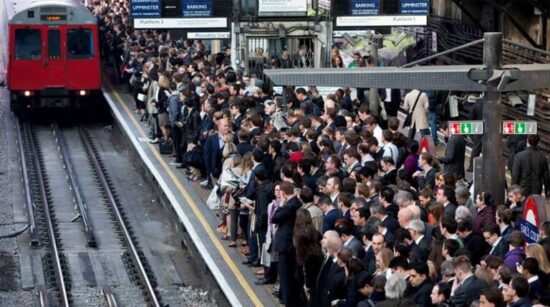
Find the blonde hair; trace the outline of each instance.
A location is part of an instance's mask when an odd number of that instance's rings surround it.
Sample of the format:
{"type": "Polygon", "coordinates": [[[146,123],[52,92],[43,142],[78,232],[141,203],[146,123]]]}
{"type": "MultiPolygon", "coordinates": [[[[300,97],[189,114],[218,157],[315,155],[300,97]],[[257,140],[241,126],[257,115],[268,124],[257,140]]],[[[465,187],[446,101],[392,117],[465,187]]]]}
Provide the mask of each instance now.
{"type": "Polygon", "coordinates": [[[166,76],[163,74],[162,73],[159,77],[159,81],[158,82],[160,87],[164,89],[169,89],[170,85],[170,79],[166,76]]]}
{"type": "Polygon", "coordinates": [[[535,258],[538,262],[539,263],[539,267],[544,273],[549,274],[550,272],[550,262],[548,258],[542,245],[538,244],[530,244],[527,246],[526,253],[527,257],[531,257],[535,258]]]}
{"type": "Polygon", "coordinates": [[[390,261],[391,261],[394,256],[393,252],[391,249],[387,248],[383,248],[376,256],[381,258],[383,264],[385,269],[389,268],[390,261]]]}

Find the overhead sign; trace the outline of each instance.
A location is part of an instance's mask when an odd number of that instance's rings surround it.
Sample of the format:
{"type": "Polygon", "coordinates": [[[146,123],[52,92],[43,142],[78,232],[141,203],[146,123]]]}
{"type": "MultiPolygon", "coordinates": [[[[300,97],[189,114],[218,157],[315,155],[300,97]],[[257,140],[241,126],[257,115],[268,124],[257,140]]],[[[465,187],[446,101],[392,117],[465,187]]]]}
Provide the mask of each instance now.
{"type": "Polygon", "coordinates": [[[340,27],[354,27],[361,26],[376,27],[399,26],[427,26],[427,16],[414,16],[392,15],[386,15],[384,16],[340,16],[336,18],[336,25],[340,27]]]}
{"type": "Polygon", "coordinates": [[[140,17],[161,17],[161,5],[160,0],[131,0],[131,15],[133,18],[140,17]]]}
{"type": "Polygon", "coordinates": [[[188,32],[187,34],[187,38],[190,39],[229,39],[230,37],[230,32],[188,32]]]}
{"type": "Polygon", "coordinates": [[[212,16],[212,0],[183,0],[182,11],[184,17],[208,17],[212,16]]]}
{"type": "Polygon", "coordinates": [[[450,134],[455,135],[480,135],[484,133],[483,125],[483,121],[448,121],[449,129],[450,134]]]}
{"type": "Polygon", "coordinates": [[[506,135],[524,135],[537,134],[537,121],[502,121],[502,133],[506,135]]]}
{"type": "Polygon", "coordinates": [[[419,15],[428,15],[429,13],[429,0],[402,0],[400,1],[401,5],[401,10],[400,10],[402,14],[419,15]]]}
{"type": "Polygon", "coordinates": [[[522,217],[519,221],[520,230],[525,236],[527,243],[536,243],[540,240],[540,236],[538,228],[542,222],[546,221],[545,200],[539,195],[532,195],[526,200],[522,217]]]}
{"type": "Polygon", "coordinates": [[[351,0],[350,9],[350,15],[354,16],[377,15],[379,14],[380,8],[380,4],[379,0],[351,0]]]}
{"type": "Polygon", "coordinates": [[[258,13],[271,13],[292,12],[300,12],[305,13],[307,10],[307,0],[259,0],[259,8],[258,13]]]}
{"type": "Polygon", "coordinates": [[[137,19],[134,19],[134,29],[169,29],[202,28],[227,28],[227,18],[155,18],[141,18],[137,19]]]}

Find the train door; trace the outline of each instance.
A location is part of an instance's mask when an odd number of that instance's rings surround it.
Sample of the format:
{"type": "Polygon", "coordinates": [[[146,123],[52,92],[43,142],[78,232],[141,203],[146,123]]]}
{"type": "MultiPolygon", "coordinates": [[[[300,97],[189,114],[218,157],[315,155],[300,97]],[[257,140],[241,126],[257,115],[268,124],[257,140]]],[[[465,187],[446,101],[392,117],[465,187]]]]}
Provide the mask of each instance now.
{"type": "Polygon", "coordinates": [[[51,27],[46,29],[45,33],[47,45],[44,63],[45,69],[45,87],[66,87],[65,62],[65,58],[62,51],[62,46],[65,45],[61,29],[56,27],[56,28],[51,27]]]}
{"type": "Polygon", "coordinates": [[[10,42],[10,48],[9,75],[10,81],[9,90],[37,90],[43,88],[43,82],[42,78],[44,69],[44,48],[45,44],[39,27],[35,26],[28,26],[10,25],[11,29],[10,42]]]}

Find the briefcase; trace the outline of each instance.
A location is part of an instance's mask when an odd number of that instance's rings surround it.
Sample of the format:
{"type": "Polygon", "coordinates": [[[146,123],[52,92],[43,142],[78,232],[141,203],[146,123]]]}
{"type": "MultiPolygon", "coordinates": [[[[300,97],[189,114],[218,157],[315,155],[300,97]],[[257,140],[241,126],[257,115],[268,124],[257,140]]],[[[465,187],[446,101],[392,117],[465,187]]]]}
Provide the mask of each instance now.
{"type": "Polygon", "coordinates": [[[159,149],[160,153],[165,155],[172,154],[173,150],[173,144],[172,140],[166,140],[162,139],[159,143],[159,149]]]}

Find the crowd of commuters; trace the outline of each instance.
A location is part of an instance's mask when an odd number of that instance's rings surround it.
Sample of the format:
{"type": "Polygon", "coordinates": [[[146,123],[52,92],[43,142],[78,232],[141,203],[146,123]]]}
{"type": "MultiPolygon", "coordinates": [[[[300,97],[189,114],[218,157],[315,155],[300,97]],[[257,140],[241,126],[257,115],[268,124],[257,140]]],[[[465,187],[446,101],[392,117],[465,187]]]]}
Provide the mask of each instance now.
{"type": "Polygon", "coordinates": [[[548,168],[544,155],[537,148],[539,136],[530,136],[511,162],[513,186],[509,187],[507,201],[500,205],[487,191],[472,196],[465,175],[465,138],[450,134],[446,122],[432,128],[428,122],[436,96],[413,89],[403,99],[404,109],[411,113],[411,132],[407,137],[399,131],[401,124],[392,103],[401,104],[401,92],[389,89],[383,91],[382,101],[387,103],[387,118],[371,116],[368,101],[360,97],[352,101],[349,89],[341,89],[323,98],[315,87],[290,89],[282,96],[275,94],[267,82],[252,85],[250,76],[236,72],[230,65],[230,50],[211,55],[199,41],[175,41],[165,32],[131,30],[127,2],[96,1],[90,6],[100,22],[103,53],[117,69],[116,77],[132,90],[136,113],[149,124],[151,142],[169,146],[174,165],[211,192],[220,207],[219,232],[230,248],[239,248],[243,255],[243,263],[255,269],[258,285],[277,284],[274,294],[285,306],[518,306],[549,305],[550,251],[550,223],[544,222],[540,229],[540,240],[527,244],[525,235],[517,229],[526,196],[550,192],[548,168]],[[437,128],[447,142],[445,154],[440,156],[427,152],[420,153],[415,133],[437,138],[437,128]]]}

